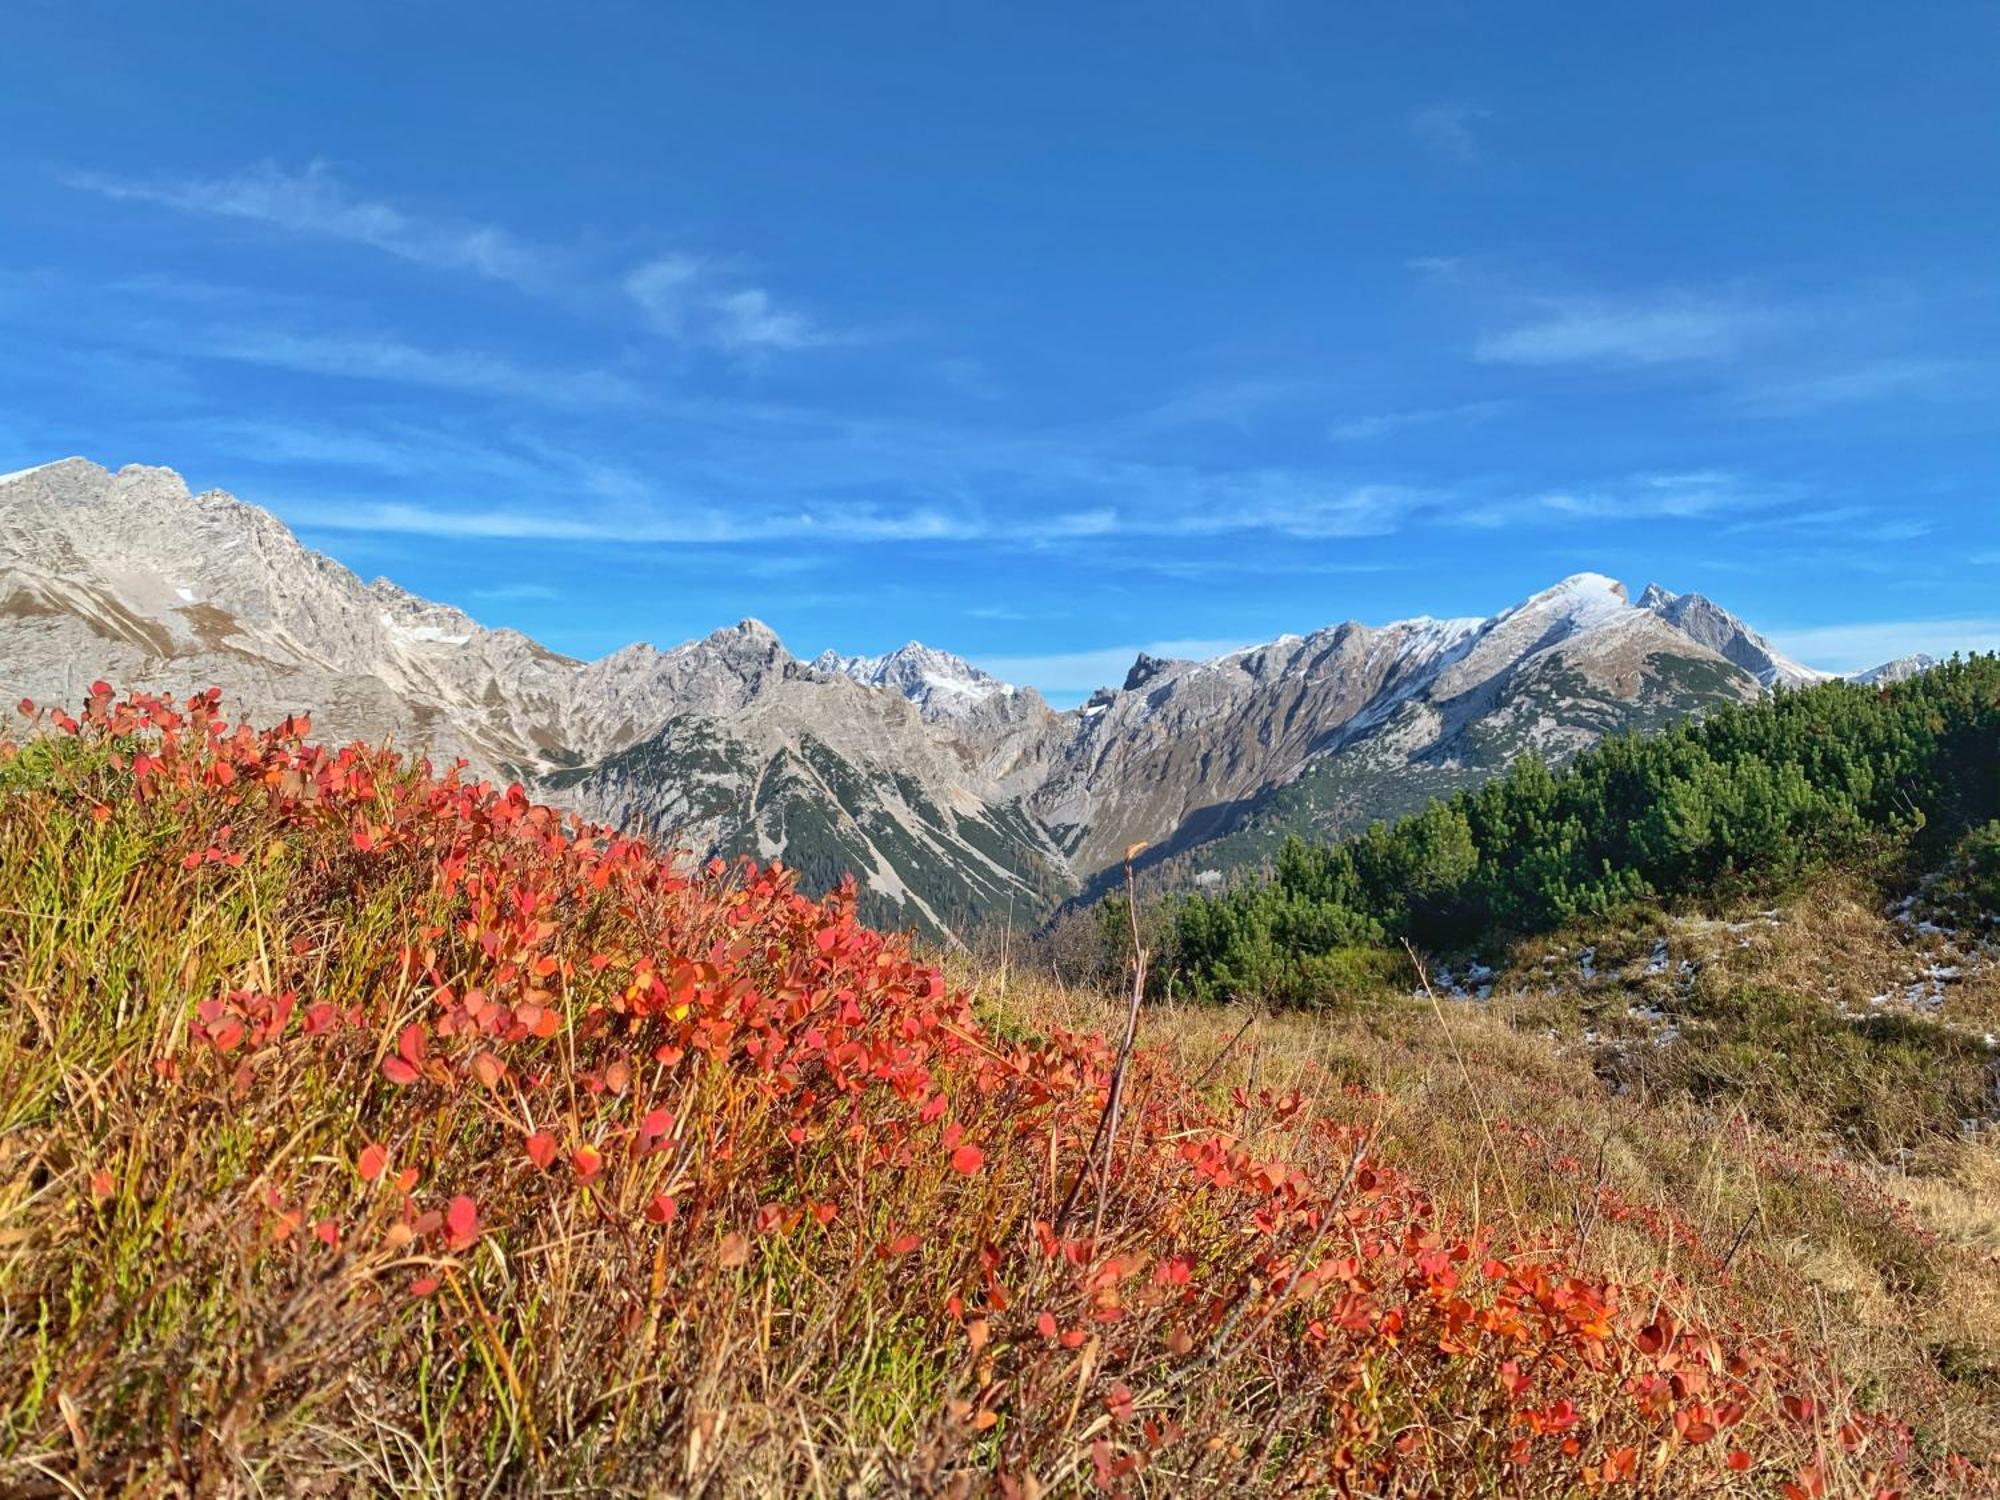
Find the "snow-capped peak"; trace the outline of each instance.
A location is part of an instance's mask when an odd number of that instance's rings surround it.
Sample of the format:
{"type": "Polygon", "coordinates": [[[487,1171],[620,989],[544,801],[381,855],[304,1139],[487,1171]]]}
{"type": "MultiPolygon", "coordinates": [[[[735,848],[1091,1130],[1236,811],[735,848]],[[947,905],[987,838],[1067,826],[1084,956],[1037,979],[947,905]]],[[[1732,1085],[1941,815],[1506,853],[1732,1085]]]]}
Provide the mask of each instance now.
{"type": "Polygon", "coordinates": [[[1849,680],[1863,685],[1887,685],[1907,680],[1929,671],[1939,664],[1937,659],[1923,653],[1912,653],[1882,664],[1868,670],[1850,675],[1849,680]]]}
{"type": "Polygon", "coordinates": [[[1550,588],[1535,594],[1499,617],[1503,619],[1513,616],[1530,615],[1559,619],[1577,628],[1583,628],[1619,615],[1632,607],[1625,586],[1617,580],[1599,573],[1583,572],[1565,578],[1550,588]]]}
{"type": "Polygon", "coordinates": [[[68,458],[49,461],[0,475],[0,485],[27,478],[35,474],[62,464],[84,463],[88,460],[73,456],[68,458]]]}
{"type": "Polygon", "coordinates": [[[869,686],[896,692],[916,704],[924,717],[936,719],[962,718],[996,696],[1011,696],[1018,690],[960,657],[912,641],[894,651],[878,656],[842,656],[828,649],[810,663],[814,669],[830,675],[845,676],[869,686]]]}

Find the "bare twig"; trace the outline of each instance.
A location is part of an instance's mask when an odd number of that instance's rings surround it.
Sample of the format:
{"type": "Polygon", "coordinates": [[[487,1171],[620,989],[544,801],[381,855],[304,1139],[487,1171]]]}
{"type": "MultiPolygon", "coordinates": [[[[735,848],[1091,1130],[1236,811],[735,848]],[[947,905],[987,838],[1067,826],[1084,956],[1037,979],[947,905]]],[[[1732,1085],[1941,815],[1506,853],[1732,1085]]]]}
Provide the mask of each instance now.
{"type": "Polygon", "coordinates": [[[1252,1010],[1238,1029],[1220,1051],[1210,1061],[1192,1085],[1192,1092],[1198,1093],[1213,1075],[1237,1043],[1259,1017],[1259,1012],[1252,1010]]]}
{"type": "MultiPolygon", "coordinates": [[[[1066,1226],[1085,1181],[1089,1179],[1102,1145],[1106,1177],[1121,1106],[1126,1069],[1135,1039],[1146,974],[1147,954],[1141,942],[1138,923],[1133,860],[1146,846],[1142,843],[1127,848],[1125,859],[1126,890],[1134,961],[1134,975],[1123,1037],[1113,1067],[1106,1102],[1090,1144],[1070,1188],[1052,1223],[1053,1232],[1060,1236],[1066,1226]]],[[[1101,1225],[1104,1188],[1099,1184],[1099,1221],[1101,1225]]]]}

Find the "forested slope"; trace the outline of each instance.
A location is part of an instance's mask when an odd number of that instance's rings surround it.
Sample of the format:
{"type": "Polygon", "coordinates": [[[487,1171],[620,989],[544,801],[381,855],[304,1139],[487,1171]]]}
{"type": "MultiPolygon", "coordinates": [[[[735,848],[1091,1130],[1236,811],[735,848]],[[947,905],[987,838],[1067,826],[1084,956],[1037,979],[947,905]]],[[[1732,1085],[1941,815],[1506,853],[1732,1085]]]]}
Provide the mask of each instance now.
{"type": "Polygon", "coordinates": [[[1498,779],[1335,845],[1285,844],[1268,878],[1177,902],[1171,921],[1178,965],[1201,993],[1309,1004],[1330,999],[1357,974],[1380,971],[1376,956],[1404,940],[1440,952],[1534,932],[1638,898],[1681,899],[1781,891],[1834,864],[1935,865],[1963,842],[1969,860],[1995,839],[1985,827],[2000,816],[2000,657],[1954,661],[1887,688],[1833,681],[1682,722],[1653,735],[1613,737],[1557,772],[1527,757],[1498,779]]]}

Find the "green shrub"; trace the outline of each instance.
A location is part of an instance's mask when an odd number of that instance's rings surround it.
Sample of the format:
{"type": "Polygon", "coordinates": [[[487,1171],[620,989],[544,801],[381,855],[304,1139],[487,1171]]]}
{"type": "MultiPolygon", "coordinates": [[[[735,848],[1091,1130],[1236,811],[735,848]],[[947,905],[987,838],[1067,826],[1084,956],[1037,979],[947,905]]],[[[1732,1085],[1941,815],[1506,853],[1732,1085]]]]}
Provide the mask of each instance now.
{"type": "Polygon", "coordinates": [[[1180,901],[1171,912],[1178,959],[1198,994],[1304,996],[1298,1003],[1319,1003],[1307,959],[1350,947],[1408,940],[1443,953],[1552,929],[1577,917],[1608,914],[1637,900],[1773,894],[1835,864],[1872,866],[1909,855],[1935,860],[1966,828],[1987,824],[1964,842],[1960,865],[1986,911],[2000,910],[2000,796],[2000,655],[1958,660],[1885,690],[1835,682],[1686,720],[1654,736],[1625,735],[1605,741],[1558,772],[1529,757],[1492,782],[1335,845],[1285,844],[1269,880],[1180,901]]]}

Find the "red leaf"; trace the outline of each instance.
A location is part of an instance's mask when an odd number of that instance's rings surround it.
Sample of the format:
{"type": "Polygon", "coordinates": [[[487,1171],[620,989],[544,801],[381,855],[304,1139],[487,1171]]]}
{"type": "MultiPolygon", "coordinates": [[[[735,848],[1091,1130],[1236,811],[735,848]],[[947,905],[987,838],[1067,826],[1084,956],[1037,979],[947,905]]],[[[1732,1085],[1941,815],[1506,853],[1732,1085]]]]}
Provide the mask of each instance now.
{"type": "Polygon", "coordinates": [[[537,1131],[526,1137],[525,1148],[527,1158],[539,1169],[546,1170],[555,1160],[558,1149],[555,1139],[546,1132],[537,1131]]]}
{"type": "Polygon", "coordinates": [[[403,1028],[398,1038],[398,1052],[402,1058],[411,1064],[418,1065],[425,1061],[427,1040],[424,1028],[413,1023],[403,1028]]]}
{"type": "Polygon", "coordinates": [[[370,1143],[360,1152],[357,1163],[357,1170],[362,1180],[370,1182],[378,1180],[386,1170],[389,1158],[387,1148],[379,1143],[370,1143]]]}
{"type": "Polygon", "coordinates": [[[650,1222],[660,1225],[670,1224],[676,1216],[677,1206],[673,1198],[665,1194],[655,1194],[645,1208],[645,1216],[650,1222]]]}
{"type": "Polygon", "coordinates": [[[462,1249],[478,1237],[479,1229],[478,1214],[473,1199],[465,1195],[458,1195],[452,1199],[447,1209],[445,1219],[448,1246],[453,1249],[462,1249]]]}
{"type": "Polygon", "coordinates": [[[382,1065],[383,1074],[393,1083],[404,1086],[416,1083],[420,1076],[417,1070],[401,1058],[392,1056],[384,1059],[382,1065]]]}
{"type": "Polygon", "coordinates": [[[960,1146],[952,1152],[950,1160],[951,1168],[956,1172],[966,1175],[976,1174],[982,1167],[984,1159],[983,1153],[980,1148],[969,1144],[960,1146]]]}

